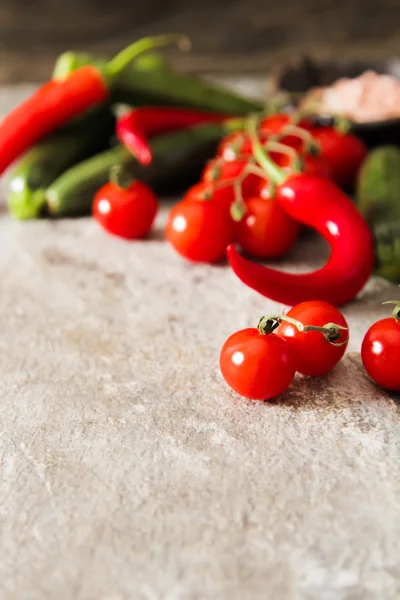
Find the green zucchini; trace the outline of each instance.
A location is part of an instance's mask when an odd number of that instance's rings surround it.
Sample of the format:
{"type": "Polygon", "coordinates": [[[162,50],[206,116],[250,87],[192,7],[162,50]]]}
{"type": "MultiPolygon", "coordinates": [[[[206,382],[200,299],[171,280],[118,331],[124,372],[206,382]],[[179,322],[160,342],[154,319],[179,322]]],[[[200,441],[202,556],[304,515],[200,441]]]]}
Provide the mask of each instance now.
{"type": "Polygon", "coordinates": [[[46,211],[46,204],[45,191],[62,173],[73,165],[103,150],[108,147],[115,128],[115,119],[107,106],[90,112],[86,117],[75,123],[69,125],[50,136],[27,152],[11,173],[6,183],[6,198],[8,207],[12,216],[17,219],[23,220],[37,218],[46,211]]]}
{"type": "Polygon", "coordinates": [[[228,130],[229,125],[219,124],[202,124],[191,128],[158,136],[151,140],[150,144],[153,154],[153,160],[149,167],[141,166],[125,147],[119,145],[82,162],[63,173],[45,192],[45,200],[49,214],[55,217],[76,216],[90,213],[94,195],[101,186],[108,182],[111,169],[117,165],[122,165],[134,177],[148,184],[159,194],[176,192],[185,188],[196,181],[207,159],[213,156],[218,143],[228,130]]]}

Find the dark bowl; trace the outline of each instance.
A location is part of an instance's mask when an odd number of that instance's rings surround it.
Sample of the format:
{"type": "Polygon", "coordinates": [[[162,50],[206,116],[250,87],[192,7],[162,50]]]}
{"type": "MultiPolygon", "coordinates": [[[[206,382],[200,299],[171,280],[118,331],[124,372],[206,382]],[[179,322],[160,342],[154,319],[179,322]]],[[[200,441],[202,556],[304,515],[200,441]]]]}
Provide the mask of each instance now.
{"type": "MultiPolygon", "coordinates": [[[[368,70],[373,70],[381,74],[388,74],[400,79],[400,58],[392,58],[385,61],[368,62],[342,61],[316,61],[307,57],[302,57],[290,63],[278,65],[272,68],[269,77],[269,87],[272,92],[280,91],[295,95],[308,92],[311,88],[329,86],[341,77],[356,77],[368,70]]],[[[369,147],[390,144],[400,145],[400,117],[381,121],[362,123],[352,123],[351,128],[352,132],[363,139],[369,147]]],[[[317,121],[325,123],[333,122],[334,120],[315,117],[317,121]]]]}

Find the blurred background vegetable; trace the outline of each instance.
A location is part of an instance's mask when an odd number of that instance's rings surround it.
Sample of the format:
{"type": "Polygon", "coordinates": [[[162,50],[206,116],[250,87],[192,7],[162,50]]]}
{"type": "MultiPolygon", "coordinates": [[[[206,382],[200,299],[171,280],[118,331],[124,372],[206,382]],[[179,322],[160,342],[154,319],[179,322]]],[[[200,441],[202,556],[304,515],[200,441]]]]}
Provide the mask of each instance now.
{"type": "Polygon", "coordinates": [[[376,271],[380,276],[395,282],[400,281],[400,149],[394,146],[386,146],[377,148],[370,153],[362,166],[358,176],[357,195],[357,202],[360,210],[367,220],[374,234],[376,251],[376,271]]]}

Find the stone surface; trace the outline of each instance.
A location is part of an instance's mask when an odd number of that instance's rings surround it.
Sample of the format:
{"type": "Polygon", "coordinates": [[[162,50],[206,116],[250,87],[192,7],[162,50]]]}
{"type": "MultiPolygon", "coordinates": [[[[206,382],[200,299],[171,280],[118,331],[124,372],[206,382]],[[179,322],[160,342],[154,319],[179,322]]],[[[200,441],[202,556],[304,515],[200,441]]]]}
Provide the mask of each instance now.
{"type": "MultiPolygon", "coordinates": [[[[3,212],[0,219],[0,264],[2,332],[0,339],[0,600],[228,600],[259,599],[300,600],[396,600],[400,592],[400,524],[399,411],[397,400],[377,389],[364,375],[358,355],[361,339],[370,323],[388,312],[381,302],[398,294],[396,288],[374,278],[358,300],[343,308],[352,330],[349,350],[340,366],[328,376],[315,380],[298,377],[284,396],[268,404],[244,401],[228,389],[218,371],[218,354],[225,337],[237,329],[254,325],[261,314],[283,309],[243,286],[226,267],[191,265],[178,258],[162,239],[167,204],[149,241],[127,243],[104,234],[92,220],[15,223],[3,212]]],[[[307,270],[324,261],[327,249],[313,237],[304,239],[282,264],[282,268],[307,270]]],[[[16,99],[14,90],[0,93],[6,107],[16,99]]]]}

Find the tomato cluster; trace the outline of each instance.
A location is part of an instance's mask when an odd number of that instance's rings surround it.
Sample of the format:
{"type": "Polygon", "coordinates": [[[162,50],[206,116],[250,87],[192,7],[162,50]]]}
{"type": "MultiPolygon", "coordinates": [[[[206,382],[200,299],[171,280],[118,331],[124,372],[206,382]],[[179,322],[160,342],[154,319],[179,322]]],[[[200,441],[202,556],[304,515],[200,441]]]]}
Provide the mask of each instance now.
{"type": "MultiPolygon", "coordinates": [[[[285,315],[262,317],[257,328],[248,328],[236,332],[227,339],[220,352],[220,369],[225,380],[232,389],[244,397],[255,400],[269,400],[282,393],[288,388],[297,372],[306,376],[321,376],[332,370],[342,358],[346,350],[349,338],[349,328],[344,317],[338,309],[323,301],[308,301],[296,305],[285,315]]],[[[361,357],[366,372],[377,385],[390,391],[400,392],[400,302],[394,301],[395,306],[392,317],[379,320],[369,328],[364,337],[361,349],[361,357]]]]}
{"type": "MultiPolygon", "coordinates": [[[[236,131],[221,141],[216,155],[205,167],[200,182],[188,190],[183,200],[172,209],[166,227],[166,238],[178,253],[189,260],[203,262],[215,262],[224,258],[227,244],[236,241],[244,254],[257,259],[275,259],[286,253],[295,244],[300,232],[300,224],[286,213],[274,197],[274,187],[254,158],[252,140],[245,131],[236,131]]],[[[332,127],[315,127],[312,122],[304,119],[294,124],[290,115],[280,114],[262,118],[258,128],[259,140],[282,172],[290,173],[297,170],[336,181],[344,186],[352,181],[366,153],[365,145],[353,135],[341,133],[332,127]]]]}
{"type": "Polygon", "coordinates": [[[230,336],[223,346],[220,355],[220,367],[222,375],[231,388],[244,397],[256,400],[269,400],[285,391],[291,383],[296,372],[309,376],[318,376],[329,372],[341,359],[345,352],[348,343],[349,333],[347,322],[339,310],[324,301],[310,301],[297,304],[284,316],[262,317],[257,328],[248,328],[237,332],[230,336]]]}
{"type": "MultiPolygon", "coordinates": [[[[246,131],[235,131],[224,138],[219,145],[216,156],[205,167],[200,182],[188,190],[183,200],[172,209],[166,227],[166,238],[179,254],[192,261],[205,262],[216,262],[224,258],[227,245],[235,240],[245,254],[258,259],[273,259],[281,256],[293,246],[300,232],[300,225],[284,211],[274,197],[274,187],[254,159],[252,142],[246,131]]],[[[277,114],[261,119],[258,130],[260,140],[278,166],[287,174],[299,169],[310,174],[332,179],[344,186],[352,181],[366,153],[365,145],[355,136],[341,133],[332,127],[315,127],[310,120],[305,119],[295,122],[293,115],[277,114]]],[[[145,236],[152,227],[158,208],[157,198],[149,187],[138,181],[124,182],[112,180],[98,191],[93,204],[93,215],[105,230],[115,235],[128,239],[137,239],[145,236]]]]}

